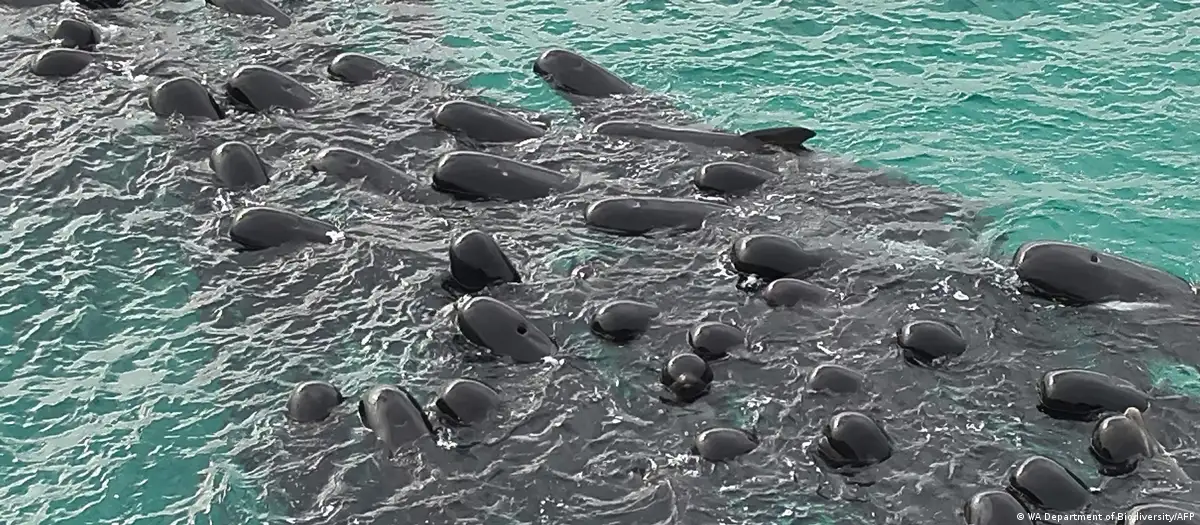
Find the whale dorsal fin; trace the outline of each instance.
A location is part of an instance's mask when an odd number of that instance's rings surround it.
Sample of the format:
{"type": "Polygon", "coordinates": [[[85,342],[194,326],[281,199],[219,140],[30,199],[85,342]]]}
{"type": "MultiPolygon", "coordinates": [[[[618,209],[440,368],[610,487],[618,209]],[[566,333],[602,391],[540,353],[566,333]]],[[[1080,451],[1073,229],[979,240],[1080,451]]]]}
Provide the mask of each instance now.
{"type": "Polygon", "coordinates": [[[770,128],[752,131],[742,134],[741,136],[777,146],[789,151],[797,152],[802,151],[810,151],[802,144],[816,135],[813,130],[797,126],[770,128]]]}

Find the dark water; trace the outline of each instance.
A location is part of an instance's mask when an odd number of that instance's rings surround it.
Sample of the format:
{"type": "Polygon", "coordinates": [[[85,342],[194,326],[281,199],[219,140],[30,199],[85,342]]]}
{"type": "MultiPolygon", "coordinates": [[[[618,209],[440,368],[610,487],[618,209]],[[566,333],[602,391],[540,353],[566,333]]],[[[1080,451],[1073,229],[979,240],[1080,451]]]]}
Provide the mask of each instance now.
{"type": "MultiPolygon", "coordinates": [[[[105,28],[104,59],[70,80],[48,81],[24,73],[22,60],[46,46],[46,32],[65,11],[53,6],[4,11],[6,72],[2,97],[3,315],[3,460],[9,467],[0,512],[30,523],[659,523],[952,523],[972,492],[1001,486],[1009,468],[1032,453],[1058,458],[1094,486],[1101,481],[1086,450],[1091,424],[1054,421],[1035,410],[1035,379],[1053,368],[1087,367],[1151,387],[1145,362],[1196,362],[1196,311],[1051,308],[1019,295],[980,203],[864,170],[835,150],[801,158],[750,160],[779,169],[783,175],[698,231],[622,239],[584,229],[582,209],[598,197],[631,194],[689,197],[691,172],[726,153],[672,145],[601,140],[563,111],[545,139],[488,150],[560,169],[578,183],[573,190],[531,203],[463,203],[416,188],[362,188],[312,173],[306,162],[326,144],[367,150],[427,183],[432,160],[461,145],[427,123],[435,102],[465,96],[454,88],[402,75],[369,86],[347,87],[326,79],[322,70],[337,52],[366,49],[453,84],[467,76],[434,41],[447,29],[424,4],[284,4],[297,21],[290,29],[226,15],[204,4],[163,2],[85,15],[105,28]],[[461,340],[446,313],[453,298],[440,288],[450,238],[473,227],[496,235],[526,279],[486,292],[522,310],[562,345],[560,360],[533,366],[480,358],[461,340]],[[453,377],[479,378],[497,386],[507,400],[503,415],[489,427],[452,434],[386,459],[357,420],[353,400],[373,383],[401,383],[424,402],[453,377]],[[157,120],[145,104],[149,87],[176,74],[194,75],[214,89],[240,64],[277,66],[315,89],[324,101],[313,109],[200,123],[157,120]],[[775,310],[738,286],[726,256],[732,239],[751,233],[782,233],[841,255],[812,279],[839,296],[829,307],[775,310]],[[747,330],[750,348],[716,365],[712,394],[685,408],[662,403],[657,369],[670,354],[687,350],[686,330],[703,320],[723,320],[747,330]],[[236,256],[224,236],[230,209],[264,203],[302,211],[346,229],[345,243],[236,256]],[[839,410],[861,410],[882,423],[898,445],[889,461],[849,479],[823,469],[807,452],[822,423],[839,410]],[[963,357],[933,370],[906,365],[891,339],[903,321],[943,318],[962,328],[971,346],[963,357]],[[207,174],[207,152],[227,139],[251,142],[273,169],[272,184],[244,195],[213,189],[207,174]],[[600,341],[586,330],[587,318],[604,300],[635,298],[659,305],[663,313],[647,336],[624,347],[600,341]],[[286,423],[280,410],[293,383],[311,379],[330,380],[352,398],[328,424],[302,427],[286,423]],[[693,436],[714,425],[754,428],[763,439],[756,451],[729,464],[709,464],[688,453],[693,436]],[[829,361],[865,372],[869,392],[841,398],[803,392],[806,371],[829,361]]],[[[1187,397],[1156,400],[1148,417],[1153,431],[1194,479],[1200,475],[1195,433],[1200,407],[1187,397]]],[[[1196,493],[1149,473],[1111,482],[1093,503],[1102,512],[1149,500],[1196,501],[1196,493]]]]}

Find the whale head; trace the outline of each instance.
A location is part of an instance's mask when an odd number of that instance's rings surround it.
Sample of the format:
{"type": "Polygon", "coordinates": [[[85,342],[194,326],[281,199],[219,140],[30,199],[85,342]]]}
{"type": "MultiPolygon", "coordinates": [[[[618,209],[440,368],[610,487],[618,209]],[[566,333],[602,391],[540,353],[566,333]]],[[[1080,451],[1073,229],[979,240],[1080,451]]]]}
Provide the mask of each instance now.
{"type": "Polygon", "coordinates": [[[533,63],[533,71],[560,94],[577,97],[600,98],[623,94],[631,94],[639,92],[635,87],[603,67],[580,55],[571,51],[560,49],[551,49],[542,53],[533,63]]]}
{"type": "Polygon", "coordinates": [[[1118,255],[1096,251],[1080,245],[1051,241],[1035,241],[1026,243],[1017,250],[1013,262],[1017,275],[1027,286],[1027,290],[1034,295],[1073,305],[1087,305],[1119,301],[1128,303],[1165,301],[1176,298],[1195,299],[1195,291],[1188,282],[1177,276],[1118,255]]]}

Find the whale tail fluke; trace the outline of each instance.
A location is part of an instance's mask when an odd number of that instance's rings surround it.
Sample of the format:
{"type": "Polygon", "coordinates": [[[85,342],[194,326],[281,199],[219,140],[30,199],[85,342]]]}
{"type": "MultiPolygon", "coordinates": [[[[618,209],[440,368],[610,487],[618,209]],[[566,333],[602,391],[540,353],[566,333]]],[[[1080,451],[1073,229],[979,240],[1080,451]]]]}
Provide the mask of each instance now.
{"type": "Polygon", "coordinates": [[[809,129],[797,126],[788,126],[751,131],[742,134],[743,137],[774,145],[793,152],[802,152],[809,151],[803,144],[808,140],[814,137],[816,133],[809,129]]]}

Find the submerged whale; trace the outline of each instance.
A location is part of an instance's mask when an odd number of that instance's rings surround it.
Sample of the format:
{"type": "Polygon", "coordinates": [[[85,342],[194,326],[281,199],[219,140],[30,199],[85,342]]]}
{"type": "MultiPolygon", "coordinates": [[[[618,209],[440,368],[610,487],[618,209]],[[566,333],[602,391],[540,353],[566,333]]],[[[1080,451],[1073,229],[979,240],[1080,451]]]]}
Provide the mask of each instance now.
{"type": "Polygon", "coordinates": [[[563,49],[548,49],[533,61],[532,71],[561,97],[571,103],[578,115],[591,125],[590,136],[618,138],[638,152],[629,156],[632,163],[638,158],[659,158],[671,153],[663,148],[684,147],[686,163],[679,163],[700,192],[737,194],[765,185],[799,182],[773,174],[790,172],[831,173],[820,182],[826,193],[811,202],[834,210],[857,221],[896,223],[898,219],[921,223],[910,232],[898,231],[890,235],[928,239],[938,243],[954,237],[956,230],[975,228],[987,219],[961,198],[878,170],[868,169],[809,148],[808,142],[817,132],[802,126],[773,127],[740,133],[712,128],[677,108],[672,103],[626,81],[604,67],[575,52],[563,49]],[[882,190],[902,206],[880,207],[874,204],[882,190]],[[946,223],[946,216],[957,216],[957,222],[946,223]]]}
{"type": "Polygon", "coordinates": [[[1179,481],[1192,482],[1191,478],[1181,467],[1178,461],[1152,434],[1146,424],[1142,411],[1135,407],[1129,407],[1123,412],[1123,416],[1136,424],[1137,429],[1141,431],[1142,436],[1147,447],[1148,457],[1142,459],[1146,462],[1151,463],[1156,467],[1162,468],[1170,475],[1179,481]]]}
{"type": "Polygon", "coordinates": [[[278,7],[268,0],[204,0],[208,4],[214,6],[232,14],[247,16],[254,16],[270,18],[278,27],[289,27],[292,23],[291,18],[278,7]]]}
{"type": "MultiPolygon", "coordinates": [[[[766,151],[769,145],[792,151],[807,151],[802,144],[816,135],[814,131],[799,126],[762,129],[740,134],[721,131],[674,126],[639,120],[611,119],[594,126],[593,132],[598,134],[684,142],[713,147],[723,147],[754,152],[766,151]]],[[[562,49],[551,49],[542,53],[533,65],[533,71],[566,99],[577,105],[586,105],[590,99],[639,94],[640,90],[596,63],[574,52],[562,49]]]]}
{"type": "MultiPolygon", "coordinates": [[[[520,310],[495,298],[480,296],[465,298],[456,303],[456,327],[461,335],[473,344],[518,363],[553,362],[544,358],[573,349],[573,340],[565,339],[561,350],[554,338],[526,317],[524,305],[520,310]]],[[[801,278],[819,279],[818,270],[829,264],[831,257],[807,246],[802,235],[782,229],[774,232],[761,231],[744,232],[723,241],[733,243],[725,252],[737,272],[794,287],[804,287],[801,278]]],[[[456,152],[448,155],[451,159],[466,160],[448,173],[435,174],[435,185],[443,175],[444,189],[469,197],[503,200],[523,200],[547,195],[560,187],[560,178],[539,172],[540,166],[473,152],[456,152]]],[[[875,416],[864,413],[839,411],[827,421],[818,440],[817,455],[826,466],[850,472],[882,463],[894,463],[899,447],[875,416]]],[[[703,354],[728,353],[728,348],[747,348],[746,334],[730,325],[728,329],[717,323],[703,323],[688,332],[688,344],[698,352],[672,353],[658,377],[664,388],[676,395],[679,401],[692,401],[701,406],[709,402],[698,399],[712,387],[714,367],[725,378],[728,363],[707,363],[703,354]]],[[[550,417],[534,416],[522,424],[530,427],[520,440],[522,448],[479,447],[480,464],[495,464],[498,455],[511,452],[552,465],[551,455],[561,453],[578,460],[581,450],[572,448],[571,443],[593,443],[599,432],[610,432],[587,419],[574,417],[571,411],[585,412],[592,405],[604,405],[603,410],[611,409],[606,403],[589,403],[578,397],[570,397],[571,410],[561,410],[549,404],[550,417]],[[558,441],[548,448],[538,449],[542,442],[554,441],[562,435],[558,429],[566,429],[571,439],[558,441]]],[[[435,434],[427,417],[421,413],[416,398],[404,388],[392,385],[374,388],[361,398],[359,414],[363,425],[371,430],[370,434],[394,451],[410,449],[435,434]]],[[[492,284],[523,280],[514,265],[494,241],[480,231],[459,237],[451,248],[451,272],[472,292],[497,293],[492,284]]],[[[434,403],[444,417],[457,424],[490,418],[501,401],[498,391],[480,382],[455,382],[456,388],[447,387],[434,403]]],[[[1025,463],[1013,477],[1012,490],[1026,499],[1051,508],[1072,508],[1078,488],[1062,476],[1051,478],[1048,486],[1037,482],[1047,474],[1056,474],[1043,460],[1025,463]],[[1055,492],[1060,489],[1068,492],[1067,497],[1059,498],[1055,492]]],[[[324,242],[333,226],[317,221],[300,221],[289,215],[264,213],[266,227],[259,234],[246,236],[243,241],[251,247],[266,247],[291,240],[324,242]]],[[[652,137],[707,148],[724,148],[755,156],[762,150],[779,150],[781,145],[724,132],[708,131],[692,134],[689,130],[680,135],[665,126],[649,128],[666,134],[652,137]]],[[[750,451],[758,446],[757,436],[734,428],[724,428],[700,433],[695,440],[696,449],[701,456],[713,460],[729,459],[750,451]]],[[[657,227],[689,226],[699,217],[723,210],[723,206],[704,203],[691,212],[665,215],[669,219],[659,220],[643,206],[616,206],[607,224],[623,225],[622,220],[632,218],[633,227],[621,226],[635,231],[648,223],[657,227]]],[[[849,393],[861,391],[867,378],[863,374],[847,368],[826,364],[815,367],[806,382],[809,389],[831,393],[849,393]]],[[[1047,397],[1071,409],[1085,410],[1098,402],[1108,406],[1107,399],[1094,399],[1096,390],[1062,390],[1071,376],[1059,374],[1050,380],[1047,397]],[[1087,398],[1079,399],[1072,395],[1076,391],[1088,394],[1087,398]]],[[[358,161],[362,173],[377,169],[389,175],[400,170],[363,161],[366,155],[328,150],[314,159],[313,166],[331,173],[346,168],[348,174],[358,161]]],[[[522,476],[521,472],[510,472],[494,481],[499,491],[510,490],[532,498],[541,498],[545,491],[554,491],[559,483],[551,477],[517,479],[514,489],[502,485],[504,478],[522,476]]],[[[964,343],[957,338],[941,337],[938,345],[917,345],[913,340],[920,332],[908,329],[902,336],[910,345],[927,355],[960,353],[964,343]]],[[[573,95],[610,92],[625,94],[623,85],[634,89],[619,78],[600,76],[595,83],[570,87],[573,95]]],[[[644,468],[623,462],[626,455],[643,461],[648,454],[613,453],[595,459],[596,469],[644,468]]],[[[545,387],[546,391],[563,390],[574,396],[580,392],[573,377],[553,374],[545,387]]],[[[639,305],[637,322],[625,323],[623,332],[617,338],[628,339],[645,332],[649,315],[639,305]]],[[[415,482],[413,492],[404,492],[402,505],[413,504],[419,514],[422,510],[414,501],[428,502],[429,493],[414,492],[424,487],[415,482]]],[[[998,510],[1022,508],[1024,504],[1016,499],[1001,501],[997,495],[994,504],[998,510]]],[[[534,381],[532,367],[510,367],[519,371],[517,382],[534,381]]],[[[536,288],[544,282],[536,267],[530,264],[529,288],[536,288]]],[[[368,484],[384,486],[393,472],[380,470],[368,484]]],[[[456,476],[439,476],[443,484],[436,495],[443,497],[456,476]]],[[[793,151],[773,151],[770,157],[776,159],[806,152],[797,148],[793,151]]],[[[560,493],[575,496],[586,489],[572,483],[560,493]]],[[[678,314],[675,304],[664,303],[664,311],[673,317],[678,314]]],[[[685,522],[701,522],[694,512],[679,519],[685,522]]],[[[687,206],[667,206],[667,211],[692,210],[687,206]]],[[[450,468],[449,464],[430,460],[440,470],[450,468]]],[[[479,484],[479,477],[462,476],[470,484],[479,484]]],[[[889,282],[915,279],[910,274],[904,275],[889,282]]],[[[689,306],[689,298],[680,298],[674,302],[689,306]]],[[[631,198],[617,198],[614,202],[629,204],[631,198]]],[[[615,447],[625,446],[621,438],[614,438],[615,447]]],[[[983,516],[982,502],[974,512],[983,516]]],[[[724,386],[720,382],[715,390],[723,394],[724,386]]],[[[543,519],[562,522],[561,518],[553,516],[543,519]]],[[[850,280],[857,276],[847,272],[843,275],[850,280]]],[[[400,499],[393,490],[387,497],[400,499]]],[[[372,509],[367,511],[383,513],[386,509],[372,509]]],[[[518,396],[503,401],[519,402],[518,396]]],[[[638,482],[654,479],[645,475],[638,482]]],[[[977,519],[971,522],[999,523],[977,519]]],[[[406,514],[402,519],[419,520],[406,514]]],[[[1114,396],[1119,401],[1124,402],[1125,396],[1114,396]]],[[[669,202],[656,197],[655,203],[669,202]]],[[[370,499],[363,496],[364,508],[370,499]]],[[[640,341],[628,346],[634,350],[640,341]]],[[[671,483],[689,483],[687,479],[671,483]]],[[[943,336],[950,332],[935,332],[943,336]]],[[[736,386],[729,380],[730,389],[736,386]]]]}

